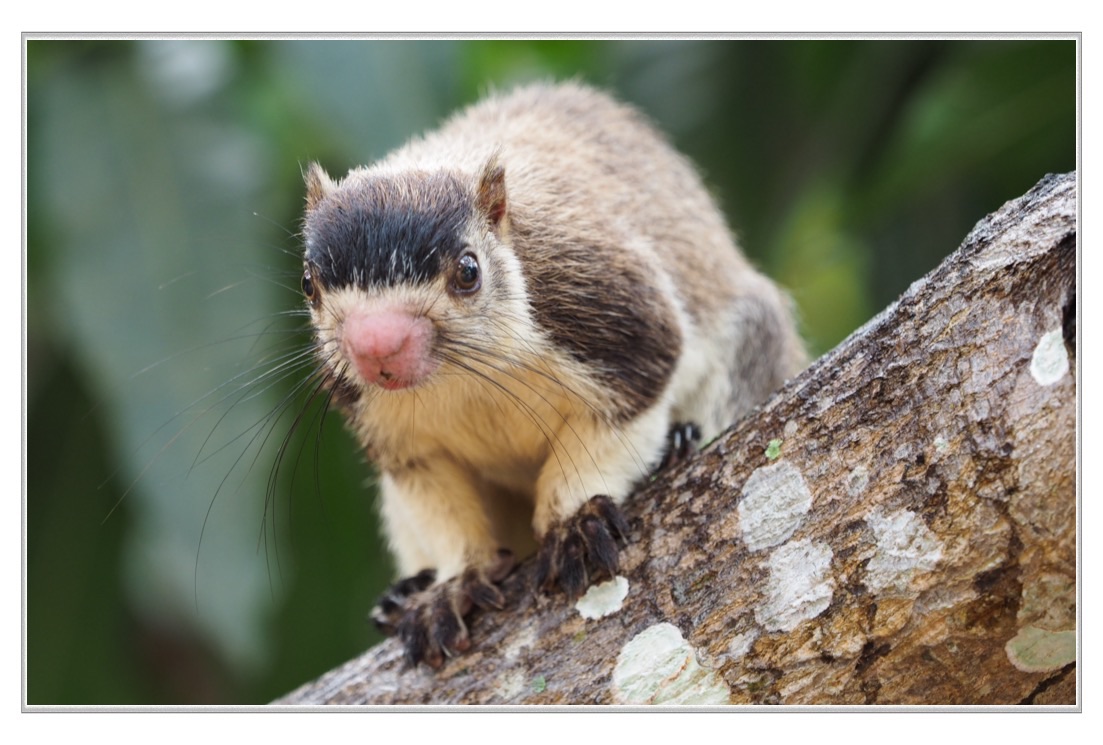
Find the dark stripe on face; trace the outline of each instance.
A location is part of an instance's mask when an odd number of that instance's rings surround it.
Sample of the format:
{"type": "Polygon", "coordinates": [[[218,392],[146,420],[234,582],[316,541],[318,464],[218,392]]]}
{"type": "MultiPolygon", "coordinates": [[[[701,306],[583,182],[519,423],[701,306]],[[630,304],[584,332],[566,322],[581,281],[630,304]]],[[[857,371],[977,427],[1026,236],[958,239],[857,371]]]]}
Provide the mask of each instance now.
{"type": "Polygon", "coordinates": [[[356,285],[366,290],[375,287],[426,283],[438,274],[443,266],[451,266],[465,248],[461,237],[463,226],[473,213],[473,196],[461,181],[453,174],[416,172],[390,176],[378,176],[368,180],[342,185],[326,196],[306,217],[304,232],[306,240],[306,259],[314,266],[323,286],[329,288],[356,285]]]}

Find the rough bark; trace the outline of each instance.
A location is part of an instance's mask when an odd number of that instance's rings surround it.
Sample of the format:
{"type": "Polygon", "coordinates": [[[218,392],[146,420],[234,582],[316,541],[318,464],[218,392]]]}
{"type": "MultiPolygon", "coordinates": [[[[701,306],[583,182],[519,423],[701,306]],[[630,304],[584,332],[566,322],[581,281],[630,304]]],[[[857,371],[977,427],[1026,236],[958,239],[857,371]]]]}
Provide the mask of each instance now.
{"type": "Polygon", "coordinates": [[[1045,177],[1033,190],[981,221],[953,255],[888,308],[689,462],[662,474],[628,501],[631,535],[622,556],[623,605],[603,618],[588,619],[560,594],[545,598],[529,592],[533,567],[530,561],[505,582],[518,601],[508,611],[479,615],[470,628],[476,647],[436,672],[405,667],[398,644],[392,639],[278,701],[283,704],[606,704],[615,703],[752,704],[1076,704],[1076,478],[1076,177],[1071,174],[1045,177]]]}

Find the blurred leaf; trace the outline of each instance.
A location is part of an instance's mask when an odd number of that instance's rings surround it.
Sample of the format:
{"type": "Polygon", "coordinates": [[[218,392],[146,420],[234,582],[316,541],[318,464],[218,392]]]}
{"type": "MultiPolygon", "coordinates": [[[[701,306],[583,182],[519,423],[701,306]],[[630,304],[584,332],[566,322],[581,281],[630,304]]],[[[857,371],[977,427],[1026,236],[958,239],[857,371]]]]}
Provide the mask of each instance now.
{"type": "Polygon", "coordinates": [[[35,371],[45,374],[29,403],[36,415],[28,420],[28,440],[34,444],[50,442],[51,446],[28,449],[27,550],[27,703],[36,704],[148,703],[134,659],[127,656],[126,615],[118,572],[121,562],[120,539],[130,522],[127,508],[121,509],[112,521],[102,519],[119,495],[116,489],[89,490],[89,475],[102,481],[109,473],[110,454],[105,451],[101,418],[93,414],[72,416],[72,412],[88,413],[91,406],[83,382],[65,359],[42,360],[54,351],[40,346],[32,349],[36,356],[35,371]]]}
{"type": "MultiPolygon", "coordinates": [[[[113,435],[120,439],[124,462],[118,476],[137,517],[127,548],[128,590],[143,614],[191,616],[224,643],[224,652],[239,663],[258,664],[263,643],[258,623],[267,584],[263,564],[249,560],[259,498],[255,490],[240,496],[225,488],[196,566],[204,517],[231,465],[190,468],[194,459],[203,460],[203,443],[217,421],[189,424],[217,398],[253,338],[210,344],[250,333],[247,317],[262,309],[271,290],[242,267],[260,256],[252,221],[239,211],[263,182],[265,157],[246,131],[218,126],[177,97],[158,98],[160,85],[181,84],[179,78],[158,79],[156,60],[144,59],[141,68],[114,57],[107,66],[81,67],[33,92],[42,121],[33,123],[40,144],[30,154],[31,169],[46,176],[45,198],[53,207],[53,225],[70,249],[56,268],[50,295],[57,299],[64,338],[113,412],[113,435]]],[[[239,408],[246,423],[260,422],[265,405],[244,400],[239,408]]],[[[199,55],[225,47],[200,42],[187,48],[199,55]]]]}
{"type": "MultiPolygon", "coordinates": [[[[976,45],[954,49],[955,56],[965,58],[943,65],[911,99],[876,171],[868,181],[862,201],[869,213],[885,212],[948,187],[972,174],[985,174],[986,179],[1022,171],[1014,151],[1047,130],[1057,137],[1052,170],[1073,169],[1075,83],[1070,75],[1075,49],[1073,42],[1044,42],[1029,44],[986,42],[984,51],[976,45]]],[[[1022,193],[1044,173],[1029,173],[1027,182],[1007,186],[1006,200],[1022,193]]]]}
{"type": "Polygon", "coordinates": [[[814,355],[823,354],[873,314],[865,282],[868,248],[845,228],[845,207],[841,193],[825,183],[818,189],[807,189],[779,231],[772,263],[778,280],[790,290],[800,309],[801,331],[814,355]]]}

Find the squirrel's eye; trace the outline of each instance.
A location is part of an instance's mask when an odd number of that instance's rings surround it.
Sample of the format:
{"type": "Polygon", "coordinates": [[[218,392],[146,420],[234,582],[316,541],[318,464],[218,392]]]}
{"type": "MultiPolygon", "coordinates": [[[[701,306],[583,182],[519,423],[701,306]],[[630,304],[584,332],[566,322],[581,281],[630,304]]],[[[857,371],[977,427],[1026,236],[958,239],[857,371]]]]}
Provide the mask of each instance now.
{"type": "Polygon", "coordinates": [[[455,290],[461,293],[473,293],[481,287],[481,275],[478,262],[474,255],[467,253],[460,257],[457,263],[453,283],[455,290]]]}
{"type": "Polygon", "coordinates": [[[301,283],[302,290],[307,300],[313,305],[317,305],[319,298],[319,294],[310,270],[308,267],[304,271],[301,283]]]}

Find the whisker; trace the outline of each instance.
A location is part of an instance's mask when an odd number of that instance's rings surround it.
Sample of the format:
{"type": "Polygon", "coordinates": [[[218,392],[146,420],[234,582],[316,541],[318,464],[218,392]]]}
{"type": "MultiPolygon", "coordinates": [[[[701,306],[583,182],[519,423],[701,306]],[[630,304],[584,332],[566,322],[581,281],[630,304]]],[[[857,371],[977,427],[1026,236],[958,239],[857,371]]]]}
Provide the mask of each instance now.
{"type": "Polygon", "coordinates": [[[616,435],[623,445],[632,455],[642,477],[646,476],[649,469],[635,446],[624,432],[623,428],[603,409],[594,404],[588,396],[569,384],[561,377],[554,374],[549,363],[531,344],[529,340],[513,332],[513,330],[497,319],[483,316],[484,320],[494,325],[516,341],[529,349],[531,358],[536,359],[542,367],[538,367],[521,358],[510,358],[510,363],[519,367],[552,383],[562,391],[572,406],[577,403],[581,403],[616,435]]]}
{"type": "MultiPolygon", "coordinates": [[[[488,375],[479,371],[463,359],[452,357],[445,352],[441,354],[441,359],[447,361],[454,366],[470,373],[481,383],[488,383],[505,395],[506,399],[514,403],[522,413],[526,415],[534,424],[545,439],[552,455],[556,460],[562,473],[566,476],[566,472],[557,450],[552,441],[553,436],[556,443],[563,444],[558,432],[548,424],[534,408],[500,382],[488,375]]],[[[581,474],[569,451],[564,448],[563,452],[570,461],[576,475],[581,479],[581,474]]]]}
{"type": "MultiPolygon", "coordinates": [[[[221,404],[236,393],[241,392],[241,396],[219,417],[211,431],[204,440],[192,463],[192,468],[200,464],[246,435],[251,430],[266,421],[267,417],[238,435],[208,455],[202,456],[206,446],[224,420],[228,417],[233,408],[245,402],[259,397],[272,388],[297,372],[314,358],[308,351],[299,351],[292,354],[278,365],[244,384],[211,405],[204,413],[221,404]]],[[[305,381],[298,384],[285,396],[277,407],[282,406],[296,395],[305,385],[305,381]]]]}
{"type": "Polygon", "coordinates": [[[507,358],[467,342],[459,342],[449,341],[455,346],[462,348],[470,359],[474,359],[499,373],[508,377],[526,388],[548,405],[559,416],[563,423],[583,448],[598,474],[601,469],[589,448],[566,414],[558,409],[552,402],[531,383],[523,377],[515,374],[506,367],[492,363],[499,362],[525,370],[550,381],[570,392],[566,399],[571,402],[577,400],[585,403],[592,413],[598,416],[599,420],[610,426],[622,443],[631,453],[640,471],[641,477],[646,475],[647,469],[635,448],[630,442],[619,427],[609,421],[600,410],[579,393],[569,389],[562,385],[558,378],[545,371],[540,370],[516,358],[507,358]]]}

